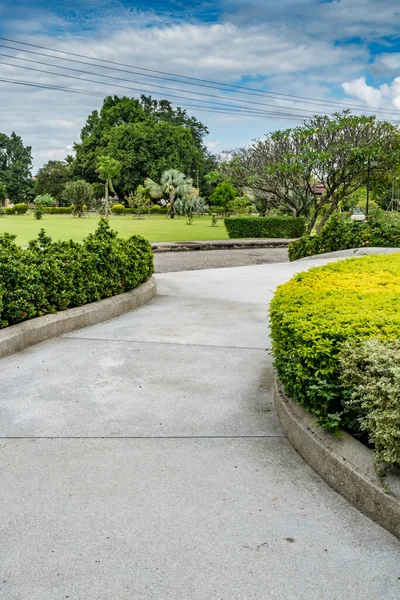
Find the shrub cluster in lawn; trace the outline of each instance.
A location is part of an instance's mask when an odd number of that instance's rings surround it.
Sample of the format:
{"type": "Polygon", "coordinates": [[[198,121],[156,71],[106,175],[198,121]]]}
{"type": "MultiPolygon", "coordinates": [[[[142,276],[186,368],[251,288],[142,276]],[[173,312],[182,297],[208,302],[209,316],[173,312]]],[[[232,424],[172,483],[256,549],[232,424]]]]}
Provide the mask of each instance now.
{"type": "Polygon", "coordinates": [[[19,215],[24,214],[28,211],[29,205],[26,203],[16,203],[13,208],[15,214],[19,215]]]}
{"type": "Polygon", "coordinates": [[[120,204],[114,204],[111,208],[112,213],[117,215],[125,213],[125,207],[124,205],[119,203],[120,204]]]}
{"type": "MultiPolygon", "coordinates": [[[[400,255],[386,256],[372,256],[342,261],[300,273],[287,283],[279,286],[271,304],[271,330],[276,369],[286,393],[316,415],[319,423],[332,431],[342,426],[351,431],[367,430],[378,451],[379,459],[389,462],[399,456],[400,435],[397,429],[397,439],[393,438],[393,420],[376,422],[377,400],[370,395],[378,393],[379,384],[371,378],[383,373],[381,368],[383,356],[393,356],[396,350],[396,362],[391,365],[400,368],[400,353],[397,348],[389,347],[380,359],[378,350],[370,357],[372,362],[364,361],[365,351],[359,349],[361,344],[371,339],[378,339],[383,344],[400,338],[400,255]],[[364,383],[356,370],[356,364],[359,370],[372,369],[364,383]],[[349,352],[354,352],[350,372],[343,368],[350,356],[349,352]],[[398,453],[388,448],[394,443],[398,453]],[[362,387],[368,379],[369,390],[362,387]]],[[[382,409],[391,411],[395,405],[394,395],[397,389],[390,390],[390,385],[399,386],[398,380],[386,370],[388,387],[385,392],[387,400],[382,396],[382,409]]],[[[397,400],[397,412],[400,407],[397,400]]],[[[399,419],[398,412],[394,419],[399,419]]]]}
{"type": "Polygon", "coordinates": [[[95,233],[88,236],[83,243],[52,241],[42,229],[36,240],[31,241],[27,249],[23,249],[15,243],[15,236],[7,233],[0,235],[0,327],[5,327],[35,317],[106,298],[133,289],[148,279],[153,274],[153,254],[149,242],[142,237],[133,236],[126,240],[119,238],[106,221],[102,218],[95,233]]]}
{"type": "Polygon", "coordinates": [[[304,219],[287,216],[274,216],[272,217],[231,217],[224,220],[225,225],[229,238],[233,239],[242,238],[295,238],[304,235],[306,223],[304,219]]]}
{"type": "Polygon", "coordinates": [[[369,247],[400,247],[400,227],[396,220],[390,221],[387,219],[373,216],[366,221],[360,222],[354,221],[348,218],[343,218],[339,214],[335,214],[329,219],[319,235],[311,236],[304,236],[289,245],[289,257],[291,261],[317,254],[352,248],[369,247]]]}
{"type": "Polygon", "coordinates": [[[72,205],[68,206],[64,206],[50,207],[46,207],[42,210],[47,214],[55,214],[59,215],[64,214],[70,214],[74,211],[74,207],[75,206],[72,205]]]}

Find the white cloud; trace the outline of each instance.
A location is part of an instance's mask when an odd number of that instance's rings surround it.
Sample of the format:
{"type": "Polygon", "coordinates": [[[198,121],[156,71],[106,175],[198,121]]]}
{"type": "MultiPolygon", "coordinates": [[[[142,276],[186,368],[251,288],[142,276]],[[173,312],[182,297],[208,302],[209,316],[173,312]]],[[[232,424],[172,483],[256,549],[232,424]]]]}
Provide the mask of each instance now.
{"type": "MultiPolygon", "coordinates": [[[[19,19],[19,31],[25,30],[24,41],[117,62],[158,70],[229,83],[244,83],[262,89],[266,86],[277,92],[329,99],[331,88],[340,88],[344,80],[346,93],[363,101],[368,107],[382,100],[385,90],[370,88],[360,79],[368,68],[369,52],[364,44],[336,44],[333,39],[364,29],[372,14],[376,16],[376,36],[381,29],[391,32],[394,2],[389,0],[379,13],[371,0],[342,0],[320,4],[315,0],[259,0],[245,3],[246,19],[234,20],[239,11],[230,12],[224,22],[216,24],[180,22],[153,12],[130,12],[117,0],[112,5],[112,18],[105,1],[90,0],[97,8],[91,21],[87,22],[88,16],[74,18],[85,33],[73,34],[70,26],[73,21],[72,15],[43,15],[28,11],[25,19],[19,19]],[[44,31],[53,31],[58,29],[57,35],[44,35],[44,31]],[[363,19],[357,26],[357,19],[364,14],[363,19]]],[[[79,134],[88,114],[101,106],[102,99],[23,87],[0,82],[0,130],[10,134],[13,129],[33,148],[36,169],[48,158],[61,158],[71,151],[66,148],[79,139],[79,134]]],[[[207,113],[193,110],[194,115],[209,125],[212,138],[207,144],[210,149],[238,146],[277,127],[284,127],[297,123],[284,118],[277,120],[207,113]]],[[[108,80],[108,84],[69,79],[16,67],[22,65],[37,69],[52,70],[42,65],[17,61],[0,56],[0,62],[12,62],[15,66],[0,65],[0,76],[35,83],[59,85],[111,94],[139,96],[141,92],[119,87],[138,88],[153,96],[157,88],[141,83],[108,80]]],[[[159,86],[168,86],[192,92],[183,94],[189,100],[196,91],[228,97],[264,102],[265,108],[296,109],[303,114],[312,114],[313,110],[328,110],[328,107],[307,105],[300,101],[283,102],[273,97],[261,98],[228,94],[215,90],[155,79],[146,79],[144,75],[106,70],[70,63],[71,67],[139,82],[151,82],[159,86]]],[[[184,100],[169,98],[168,94],[181,94],[167,89],[162,95],[178,104],[185,104],[184,100]]],[[[13,53],[32,60],[47,61],[44,57],[21,53],[13,53]]],[[[84,79],[84,74],[60,71],[84,79]]],[[[68,66],[67,62],[54,60],[52,64],[68,66]]],[[[0,53],[13,54],[8,50],[0,48],[0,53]]],[[[257,104],[249,107],[263,109],[257,104]]],[[[9,14],[8,25],[13,24],[9,14]]]]}
{"type": "Polygon", "coordinates": [[[389,85],[385,83],[376,88],[367,84],[364,76],[360,78],[349,82],[343,83],[343,88],[346,94],[347,94],[353,98],[363,101],[367,107],[371,107],[395,109],[400,109],[400,77],[396,77],[389,85]]]}

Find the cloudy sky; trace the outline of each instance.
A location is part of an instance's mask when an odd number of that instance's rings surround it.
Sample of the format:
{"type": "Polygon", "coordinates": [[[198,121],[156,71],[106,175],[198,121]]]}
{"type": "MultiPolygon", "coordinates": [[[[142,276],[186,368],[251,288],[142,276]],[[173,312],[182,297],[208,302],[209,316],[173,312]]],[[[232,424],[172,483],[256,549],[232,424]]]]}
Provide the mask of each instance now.
{"type": "Polygon", "coordinates": [[[127,0],[14,0],[0,1],[0,131],[9,134],[14,131],[32,146],[35,170],[49,159],[61,159],[70,153],[88,114],[102,105],[101,95],[114,94],[137,96],[144,92],[169,99],[175,104],[184,106],[209,126],[208,147],[215,152],[246,144],[272,130],[299,124],[303,118],[317,111],[329,113],[340,108],[341,103],[362,111],[377,112],[380,117],[400,122],[400,5],[398,0],[285,0],[169,0],[132,2],[127,0]],[[177,75],[218,82],[219,86],[209,83],[204,86],[192,79],[181,79],[177,75]],[[75,55],[51,52],[43,47],[66,51],[75,55]],[[233,85],[258,90],[254,92],[226,86],[233,85]],[[51,86],[65,89],[46,89],[27,85],[51,86]],[[68,93],[65,88],[79,90],[85,93],[68,93]],[[153,70],[169,73],[162,76],[153,70]]]}

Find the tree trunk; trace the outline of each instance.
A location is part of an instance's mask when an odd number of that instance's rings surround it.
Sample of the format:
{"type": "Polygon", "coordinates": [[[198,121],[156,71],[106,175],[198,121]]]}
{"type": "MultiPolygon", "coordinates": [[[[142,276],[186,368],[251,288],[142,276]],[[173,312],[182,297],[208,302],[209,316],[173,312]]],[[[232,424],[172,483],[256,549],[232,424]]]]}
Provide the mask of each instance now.
{"type": "Polygon", "coordinates": [[[105,184],[105,218],[108,219],[108,198],[109,194],[108,185],[108,179],[106,179],[105,184]]]}
{"type": "Polygon", "coordinates": [[[170,195],[170,210],[169,208],[170,213],[170,217],[172,220],[175,216],[175,210],[174,205],[175,195],[176,194],[172,193],[170,195]]]}

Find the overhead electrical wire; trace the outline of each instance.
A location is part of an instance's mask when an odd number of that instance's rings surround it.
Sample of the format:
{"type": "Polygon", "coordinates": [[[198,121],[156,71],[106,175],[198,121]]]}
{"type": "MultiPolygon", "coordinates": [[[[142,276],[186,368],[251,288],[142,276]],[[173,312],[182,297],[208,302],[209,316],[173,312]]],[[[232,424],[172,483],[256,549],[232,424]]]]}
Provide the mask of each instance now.
{"type": "MultiPolygon", "coordinates": [[[[66,74],[62,74],[51,71],[28,67],[21,65],[17,65],[0,60],[0,64],[29,71],[58,76],[64,78],[72,79],[80,81],[84,81],[97,84],[104,86],[110,86],[137,92],[142,93],[149,93],[149,90],[142,90],[144,89],[130,87],[119,84],[112,84],[81,77],[66,74]]],[[[195,98],[189,98],[178,95],[167,93],[155,92],[159,95],[175,98],[182,100],[188,101],[192,100],[198,102],[220,106],[224,108],[241,108],[236,105],[195,98]]],[[[304,114],[273,111],[262,111],[258,109],[243,107],[249,112],[263,116],[278,115],[276,116],[286,117],[291,116],[303,118],[307,118],[311,115],[304,115],[304,114]]]]}
{"type": "MultiPolygon", "coordinates": [[[[42,84],[6,78],[0,77],[0,83],[9,83],[29,87],[37,88],[41,89],[58,91],[96,97],[105,98],[109,95],[107,94],[93,90],[86,90],[48,84],[42,84]]],[[[192,105],[184,105],[180,103],[178,104],[182,108],[206,112],[210,112],[215,114],[238,115],[265,119],[265,115],[254,114],[243,109],[233,110],[218,108],[207,108],[202,106],[192,105]]],[[[283,117],[272,115],[267,118],[276,119],[280,119],[283,117]]],[[[289,116],[288,118],[300,119],[300,117],[293,117],[289,116]]]]}
{"type": "MultiPolygon", "coordinates": [[[[297,101],[302,100],[306,104],[320,104],[324,106],[333,106],[347,108],[369,112],[392,113],[398,115],[399,111],[392,109],[376,107],[368,107],[358,104],[354,104],[350,105],[345,102],[330,100],[324,100],[312,97],[261,90],[241,85],[227,84],[211,80],[181,75],[169,72],[142,67],[94,57],[72,52],[57,49],[12,39],[0,36],[0,40],[39,49],[98,62],[105,64],[100,65],[91,65],[96,67],[118,70],[116,67],[127,67],[131,69],[136,69],[144,73],[154,73],[156,78],[160,78],[169,79],[171,76],[175,82],[206,87],[220,88],[232,88],[224,90],[232,92],[236,91],[253,95],[264,95],[273,96],[282,101],[297,101]],[[112,68],[104,65],[113,65],[112,68]],[[185,81],[179,81],[175,78],[178,78],[185,81]]],[[[58,60],[72,60],[45,54],[45,56],[58,60]]],[[[18,48],[13,49],[23,52],[33,52],[18,48]]]]}

